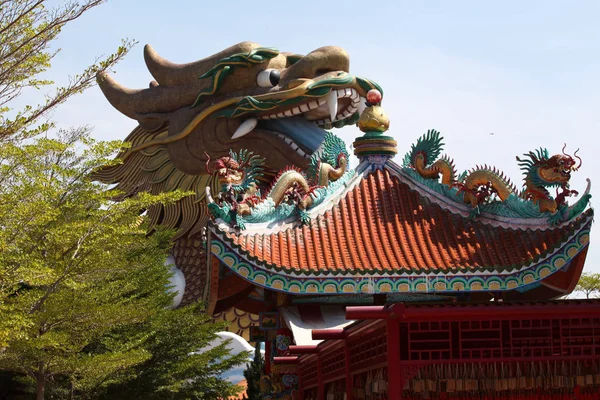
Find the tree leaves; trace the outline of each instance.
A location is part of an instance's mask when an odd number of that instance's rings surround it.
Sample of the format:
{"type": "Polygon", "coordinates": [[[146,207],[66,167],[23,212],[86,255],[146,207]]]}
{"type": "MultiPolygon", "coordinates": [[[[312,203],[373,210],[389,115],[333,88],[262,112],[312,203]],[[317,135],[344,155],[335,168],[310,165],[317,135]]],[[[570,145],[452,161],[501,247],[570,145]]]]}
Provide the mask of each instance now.
{"type": "Polygon", "coordinates": [[[575,289],[575,290],[583,293],[588,299],[600,295],[600,274],[596,273],[583,273],[575,289]]]}
{"type": "Polygon", "coordinates": [[[79,74],[73,75],[66,86],[55,88],[53,93],[47,94],[44,102],[37,105],[29,105],[20,110],[11,110],[10,106],[22,93],[24,89],[39,89],[53,85],[54,82],[37,78],[50,67],[50,62],[58,52],[50,50],[51,45],[66,24],[78,18],[86,12],[104,2],[106,0],[89,0],[82,2],[71,2],[51,9],[46,7],[47,0],[15,0],[8,2],[0,2],[0,140],[13,140],[33,137],[48,131],[54,126],[42,119],[59,105],[75,95],[94,85],[97,74],[110,68],[124,57],[136,41],[124,40],[114,53],[106,57],[96,59],[94,63],[79,74]]]}

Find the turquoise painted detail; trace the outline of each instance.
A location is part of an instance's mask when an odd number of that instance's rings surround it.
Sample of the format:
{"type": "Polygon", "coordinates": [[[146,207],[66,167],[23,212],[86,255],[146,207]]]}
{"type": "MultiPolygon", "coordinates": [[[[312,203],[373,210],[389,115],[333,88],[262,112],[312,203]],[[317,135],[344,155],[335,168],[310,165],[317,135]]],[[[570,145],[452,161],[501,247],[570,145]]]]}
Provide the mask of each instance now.
{"type": "MultiPolygon", "coordinates": [[[[352,83],[355,78],[350,74],[343,72],[337,76],[310,84],[305,93],[299,96],[287,99],[268,99],[262,100],[259,98],[251,96],[247,96],[240,100],[233,106],[216,111],[213,115],[215,117],[235,118],[249,114],[271,111],[284,106],[291,106],[309,101],[312,99],[322,97],[326,95],[332,90],[345,87],[352,83]]],[[[355,123],[358,119],[357,112],[355,114],[335,123],[335,127],[340,127],[349,124],[355,123]]]]}
{"type": "Polygon", "coordinates": [[[564,217],[564,219],[568,221],[578,216],[583,213],[588,205],[591,198],[591,194],[585,193],[575,204],[568,208],[564,217]]]}
{"type": "Polygon", "coordinates": [[[438,131],[432,129],[427,131],[427,133],[420,137],[415,144],[411,145],[411,150],[405,154],[402,164],[403,167],[409,167],[415,163],[415,159],[417,155],[422,154],[425,160],[425,165],[430,166],[440,155],[444,144],[442,141],[443,139],[441,135],[438,131]]]}
{"type": "Polygon", "coordinates": [[[381,86],[375,82],[366,78],[358,77],[356,77],[356,80],[359,85],[362,88],[367,92],[372,89],[377,89],[381,94],[383,99],[383,94],[384,92],[381,86]]]}
{"type": "MultiPolygon", "coordinates": [[[[373,305],[373,295],[368,293],[355,293],[353,294],[346,294],[322,296],[303,296],[293,297],[291,301],[293,305],[310,304],[328,304],[351,305],[355,304],[369,305],[373,305]]],[[[420,302],[427,301],[432,302],[437,301],[441,301],[447,298],[446,296],[428,294],[396,293],[388,293],[387,298],[388,302],[420,302]]]]}
{"type": "MultiPolygon", "coordinates": [[[[247,260],[240,256],[234,245],[225,242],[226,238],[220,237],[214,226],[210,228],[215,235],[210,245],[211,253],[225,265],[246,279],[260,286],[279,291],[302,294],[328,294],[383,293],[409,293],[454,294],[464,292],[497,291],[508,291],[535,284],[559,270],[568,267],[570,262],[584,249],[588,246],[591,221],[591,217],[574,235],[571,239],[550,255],[531,266],[513,273],[481,274],[474,270],[452,271],[442,275],[429,276],[425,273],[414,272],[406,276],[393,274],[386,276],[382,274],[372,277],[348,274],[344,271],[319,271],[314,277],[299,271],[286,271],[281,268],[264,264],[254,259],[247,260]]],[[[498,271],[504,271],[512,268],[497,268],[498,271]]]]}
{"type": "MultiPolygon", "coordinates": [[[[558,223],[575,218],[581,214],[586,208],[591,195],[584,195],[572,208],[564,207],[555,214],[548,212],[540,212],[538,207],[535,203],[526,200],[516,195],[512,194],[504,201],[494,200],[488,203],[479,205],[474,216],[484,213],[508,218],[539,219],[544,219],[552,226],[558,223]]],[[[393,168],[398,172],[402,172],[410,176],[413,180],[442,195],[452,201],[464,205],[463,201],[464,193],[460,192],[458,188],[442,184],[436,180],[424,178],[411,168],[407,167],[405,168],[393,168]]]]}
{"type": "MultiPolygon", "coordinates": [[[[525,176],[526,187],[524,192],[520,194],[505,176],[495,169],[486,166],[463,172],[455,180],[455,169],[452,161],[446,157],[440,157],[444,144],[440,132],[433,130],[429,130],[421,136],[406,154],[403,159],[402,168],[389,164],[392,169],[409,175],[412,179],[456,203],[465,204],[465,191],[471,192],[478,189],[467,188],[467,183],[471,176],[478,174],[488,175],[492,179],[496,179],[499,185],[506,188],[507,194],[503,202],[491,192],[484,196],[485,200],[472,209],[470,215],[473,219],[483,213],[509,218],[528,219],[542,219],[551,227],[575,218],[585,211],[591,196],[586,193],[571,207],[565,204],[559,204],[557,212],[545,211],[540,211],[540,206],[537,201],[532,201],[527,194],[528,187],[536,188],[540,193],[544,192],[548,198],[552,199],[546,188],[561,187],[565,184],[557,181],[550,182],[542,178],[538,172],[539,168],[551,158],[547,149],[541,148],[526,154],[521,158],[516,158],[525,176]],[[443,168],[450,177],[446,184],[441,183],[434,172],[443,168]],[[419,173],[416,166],[418,157],[422,157],[420,168],[428,169],[419,173]]],[[[475,180],[482,179],[475,176],[475,180]]]]}
{"type": "Polygon", "coordinates": [[[232,73],[234,67],[248,67],[254,65],[263,63],[279,55],[279,50],[272,48],[261,48],[254,49],[247,53],[238,53],[222,59],[218,62],[198,79],[212,78],[212,82],[210,87],[200,92],[197,97],[192,107],[196,106],[203,100],[205,96],[210,96],[215,94],[218,89],[222,86],[224,79],[232,73]]]}
{"type": "MultiPolygon", "coordinates": [[[[274,201],[267,195],[266,199],[254,207],[251,214],[247,216],[240,217],[240,221],[246,225],[254,223],[272,223],[284,220],[297,215],[297,207],[292,204],[283,203],[276,207],[274,201]]],[[[330,183],[328,187],[315,189],[312,195],[314,200],[309,210],[319,205],[332,194],[345,185],[355,174],[355,170],[349,170],[341,178],[336,181],[330,183]]]]}
{"type": "MultiPolygon", "coordinates": [[[[234,224],[241,229],[245,229],[245,224],[242,217],[235,211],[232,196],[236,200],[255,185],[258,181],[258,178],[262,176],[264,159],[247,150],[243,149],[236,153],[230,149],[229,157],[244,168],[243,180],[239,183],[227,184],[223,184],[221,188],[221,194],[228,200],[222,201],[218,204],[210,201],[207,205],[210,214],[216,218],[220,218],[229,224],[234,224]]],[[[261,196],[257,190],[256,196],[261,196]]]]}
{"type": "Polygon", "coordinates": [[[344,141],[340,138],[331,132],[327,131],[322,144],[321,149],[311,156],[307,174],[309,179],[316,180],[317,178],[319,167],[321,163],[327,163],[337,168],[338,158],[341,153],[345,156],[346,160],[350,159],[348,150],[344,141]]]}
{"type": "Polygon", "coordinates": [[[238,66],[247,67],[263,63],[279,55],[280,51],[274,48],[258,47],[246,53],[237,53],[222,59],[218,62],[209,70],[199,77],[202,79],[213,76],[222,68],[227,66],[231,67],[238,66]]]}

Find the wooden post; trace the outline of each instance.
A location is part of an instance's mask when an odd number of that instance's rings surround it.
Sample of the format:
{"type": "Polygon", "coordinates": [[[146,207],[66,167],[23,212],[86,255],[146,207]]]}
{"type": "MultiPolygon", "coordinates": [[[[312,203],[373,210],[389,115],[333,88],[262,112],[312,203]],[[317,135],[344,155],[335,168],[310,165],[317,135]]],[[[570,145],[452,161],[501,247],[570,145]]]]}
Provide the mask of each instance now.
{"type": "Polygon", "coordinates": [[[348,339],[344,339],[345,362],[345,368],[346,390],[346,400],[353,400],[353,383],[351,367],[351,360],[350,349],[348,339]]]}
{"type": "Polygon", "coordinates": [[[387,335],[387,361],[388,383],[388,399],[402,399],[402,394],[404,379],[400,379],[403,372],[401,369],[400,348],[400,339],[399,341],[400,332],[399,321],[395,318],[389,318],[387,321],[386,337],[387,335]]]}
{"type": "Polygon", "coordinates": [[[294,400],[300,400],[304,399],[304,388],[303,381],[304,369],[301,368],[301,365],[298,365],[298,388],[295,392],[294,400]]]}
{"type": "Polygon", "coordinates": [[[271,351],[271,340],[267,339],[265,342],[265,372],[267,375],[270,374],[271,370],[271,357],[270,359],[271,351]]]}
{"type": "Polygon", "coordinates": [[[322,371],[322,362],[321,358],[319,354],[317,354],[317,378],[318,384],[317,399],[320,400],[325,400],[324,385],[324,383],[322,371]]]}

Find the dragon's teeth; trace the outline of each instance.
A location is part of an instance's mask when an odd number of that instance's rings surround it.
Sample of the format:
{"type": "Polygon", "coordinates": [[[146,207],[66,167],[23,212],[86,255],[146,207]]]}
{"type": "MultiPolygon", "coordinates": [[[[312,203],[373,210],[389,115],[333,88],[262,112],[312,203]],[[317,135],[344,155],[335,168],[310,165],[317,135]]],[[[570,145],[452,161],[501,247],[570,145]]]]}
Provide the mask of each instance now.
{"type": "Polygon", "coordinates": [[[305,112],[309,111],[309,109],[308,105],[304,104],[301,104],[300,107],[301,112],[305,112]]]}
{"type": "Polygon", "coordinates": [[[365,109],[366,107],[366,98],[362,97],[359,98],[358,111],[360,116],[365,109]]]}
{"type": "Polygon", "coordinates": [[[298,147],[298,148],[295,149],[296,153],[297,153],[303,157],[307,156],[306,155],[306,154],[303,150],[298,147]]]}
{"type": "Polygon", "coordinates": [[[326,97],[327,104],[330,117],[331,120],[335,120],[335,118],[337,114],[338,104],[337,97],[337,91],[333,90],[331,90],[329,94],[326,97]]]}
{"type": "Polygon", "coordinates": [[[259,121],[255,118],[252,118],[245,120],[237,129],[234,134],[233,133],[232,139],[236,139],[244,136],[251,132],[256,126],[258,122],[259,121]]]}
{"type": "Polygon", "coordinates": [[[319,103],[315,100],[312,101],[308,103],[308,108],[311,109],[317,108],[319,105],[319,103]]]}

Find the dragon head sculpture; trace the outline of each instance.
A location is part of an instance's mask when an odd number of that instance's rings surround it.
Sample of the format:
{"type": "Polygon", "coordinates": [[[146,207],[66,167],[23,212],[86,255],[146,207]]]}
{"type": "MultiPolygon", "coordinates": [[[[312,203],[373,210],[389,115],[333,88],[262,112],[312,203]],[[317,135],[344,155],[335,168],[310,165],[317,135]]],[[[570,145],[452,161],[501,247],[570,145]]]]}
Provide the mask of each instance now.
{"type": "Polygon", "coordinates": [[[206,173],[205,166],[209,158],[219,159],[244,149],[265,158],[265,172],[273,174],[287,166],[306,168],[311,164],[311,156],[319,152],[326,137],[326,129],[356,123],[364,106],[367,93],[372,89],[382,90],[375,82],[349,74],[349,56],[342,48],[331,46],[319,48],[306,55],[285,53],[250,42],[242,42],[202,60],[186,64],[174,64],[162,58],[149,46],[144,47],[145,62],[154,79],[146,89],[134,90],[120,86],[108,73],[98,76],[99,86],[110,103],[123,114],[138,121],[140,125],[125,139],[132,146],[118,156],[124,163],[99,171],[95,177],[103,182],[117,183],[126,196],[142,191],[158,192],[176,189],[196,190],[196,199],[183,199],[174,209],[149,210],[151,223],[173,227],[180,225],[180,235],[207,217],[191,210],[204,198],[204,188],[215,184],[216,179],[206,173]]]}
{"type": "Polygon", "coordinates": [[[547,149],[541,148],[535,151],[525,154],[523,158],[516,157],[523,172],[524,176],[525,189],[522,196],[539,203],[540,211],[556,212],[559,207],[564,204],[566,197],[578,194],[577,191],[569,190],[569,183],[571,176],[571,172],[577,171],[582,166],[582,160],[577,155],[577,150],[572,157],[564,152],[566,145],[562,149],[562,154],[557,154],[550,157],[547,149]],[[552,198],[547,190],[552,187],[557,188],[557,193],[556,198],[552,198]],[[576,157],[580,163],[575,162],[576,157]]]}
{"type": "Polygon", "coordinates": [[[322,127],[340,127],[347,123],[355,123],[361,106],[368,90],[379,87],[371,81],[349,75],[349,56],[342,48],[330,46],[320,48],[304,56],[281,52],[249,42],[243,42],[205,59],[189,64],[177,65],[160,58],[150,46],[145,47],[144,56],[149,70],[155,79],[146,90],[132,90],[122,87],[106,74],[99,77],[99,84],[109,102],[122,113],[138,121],[148,135],[148,139],[134,145],[130,152],[136,152],[155,145],[165,145],[175,167],[188,174],[200,174],[206,159],[205,152],[214,159],[226,156],[230,150],[238,151],[243,148],[266,157],[266,165],[276,171],[290,164],[302,167],[307,166],[310,156],[321,146],[325,133],[322,127]]]}
{"type": "Polygon", "coordinates": [[[530,152],[524,155],[524,158],[516,157],[524,175],[525,184],[531,184],[538,187],[566,187],[571,177],[571,172],[577,171],[581,167],[582,162],[575,152],[574,157],[564,153],[566,145],[563,148],[563,154],[557,154],[550,157],[547,149],[541,148],[534,152],[530,152]],[[579,160],[579,164],[575,161],[575,157],[579,160]]]}

